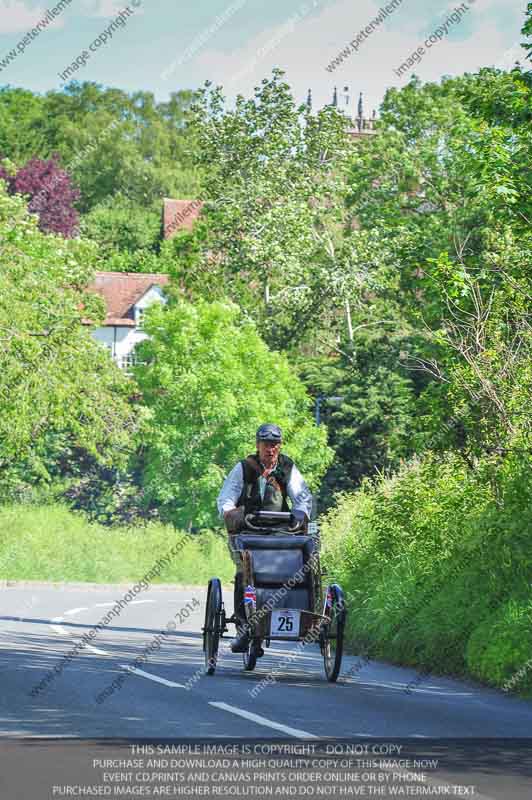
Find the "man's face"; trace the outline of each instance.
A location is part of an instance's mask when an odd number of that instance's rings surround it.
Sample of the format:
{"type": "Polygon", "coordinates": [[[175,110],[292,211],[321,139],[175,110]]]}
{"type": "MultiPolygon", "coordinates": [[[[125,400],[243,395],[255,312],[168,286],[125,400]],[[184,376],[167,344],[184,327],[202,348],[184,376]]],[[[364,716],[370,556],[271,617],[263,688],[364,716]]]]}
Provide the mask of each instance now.
{"type": "Polygon", "coordinates": [[[260,461],[267,467],[272,465],[277,459],[281,448],[281,444],[269,441],[257,441],[257,447],[260,461]]]}

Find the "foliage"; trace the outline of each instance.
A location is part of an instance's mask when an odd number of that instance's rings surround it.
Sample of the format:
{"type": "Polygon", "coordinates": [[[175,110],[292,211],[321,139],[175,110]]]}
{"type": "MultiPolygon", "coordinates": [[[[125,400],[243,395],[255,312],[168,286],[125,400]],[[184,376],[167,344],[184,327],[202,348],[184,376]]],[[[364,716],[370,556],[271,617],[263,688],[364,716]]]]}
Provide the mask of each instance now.
{"type": "Polygon", "coordinates": [[[457,438],[442,437],[442,443],[460,447],[471,457],[518,444],[527,433],[521,421],[531,387],[529,366],[532,340],[528,306],[532,294],[528,221],[532,215],[529,193],[524,179],[530,163],[531,138],[529,120],[530,91],[518,69],[506,74],[487,69],[478,74],[422,86],[415,78],[404,90],[389,90],[383,105],[381,134],[365,144],[353,159],[350,182],[350,204],[361,226],[375,233],[375,259],[380,255],[381,284],[398,287],[396,298],[405,322],[420,333],[403,362],[407,370],[424,372],[432,380],[421,397],[417,449],[436,446],[437,430],[455,426],[457,438]],[[501,118],[501,98],[510,98],[508,121],[501,118]]]}
{"type": "Polygon", "coordinates": [[[133,262],[139,251],[148,254],[155,254],[158,249],[161,235],[161,206],[152,210],[136,205],[123,194],[119,193],[115,196],[107,199],[93,208],[90,212],[83,217],[81,229],[83,236],[98,243],[101,257],[105,259],[114,258],[115,263],[121,256],[133,262]]]}
{"type": "Polygon", "coordinates": [[[0,176],[6,183],[9,194],[19,194],[29,198],[28,211],[38,215],[40,231],[60,234],[67,239],[77,235],[79,216],[74,206],[79,197],[79,191],[73,187],[69,176],[59,165],[58,157],[55,155],[47,161],[36,158],[30,159],[27,164],[12,174],[0,165],[0,176]]]}
{"type": "Polygon", "coordinates": [[[42,130],[43,120],[43,102],[42,97],[26,89],[10,87],[0,87],[0,154],[4,155],[17,164],[21,164],[33,157],[47,158],[53,153],[53,148],[46,147],[42,130]]]}
{"type": "Polygon", "coordinates": [[[217,519],[215,500],[224,476],[234,464],[254,448],[255,432],[260,423],[269,420],[280,424],[284,431],[287,453],[296,460],[311,485],[315,486],[331,460],[332,452],[326,445],[326,430],[313,425],[309,411],[309,400],[303,385],[294,375],[285,356],[269,350],[260,337],[254,324],[243,316],[238,307],[226,303],[199,301],[193,305],[182,300],[168,309],[153,307],[148,314],[145,329],[152,338],[139,346],[140,358],[146,365],[136,368],[136,376],[150,416],[142,432],[143,454],[143,484],[148,497],[159,506],[164,517],[181,526],[214,524],[217,519]]]}
{"type": "MultiPolygon", "coordinates": [[[[532,549],[528,521],[532,497],[531,456],[509,455],[501,465],[487,458],[478,464],[476,471],[469,470],[457,456],[411,462],[390,478],[365,484],[358,493],[338,497],[338,507],[329,512],[322,525],[326,564],[333,577],[340,580],[350,595],[349,636],[353,645],[375,655],[427,670],[455,674],[471,674],[495,685],[504,686],[529,658],[532,646],[532,598],[530,584],[532,549]]],[[[526,673],[518,688],[523,691],[532,691],[532,672],[526,673]]]]}
{"type": "Polygon", "coordinates": [[[206,202],[203,227],[199,225],[197,243],[200,247],[204,270],[191,276],[192,288],[202,292],[206,281],[228,294],[259,322],[269,341],[283,347],[288,339],[300,339],[316,311],[316,302],[333,294],[335,304],[341,305],[344,297],[332,280],[344,269],[322,265],[317,253],[324,253],[343,224],[342,207],[337,201],[342,186],[343,168],[349,148],[346,118],[331,107],[323,108],[314,117],[306,106],[296,106],[288,85],[282,79],[283,72],[275,69],[272,78],[263,80],[250,100],[238,95],[234,109],[226,109],[221,89],[207,86],[200,94],[198,103],[192,107],[190,127],[197,141],[197,160],[202,170],[202,197],[206,202]]]}
{"type": "MultiPolygon", "coordinates": [[[[425,86],[415,79],[403,90],[389,90],[383,104],[379,135],[361,144],[352,160],[348,201],[362,233],[373,236],[374,250],[367,263],[379,304],[393,294],[392,317],[407,334],[403,339],[399,361],[416,382],[403,433],[418,454],[390,476],[363,482],[357,493],[340,495],[323,523],[329,569],[351,591],[350,635],[353,643],[375,655],[433,671],[472,675],[499,686],[532,691],[532,669],[524,669],[532,648],[529,513],[532,496],[530,447],[532,374],[530,223],[532,208],[528,186],[532,139],[530,129],[531,87],[528,77],[517,67],[507,73],[491,69],[425,86]]],[[[374,300],[368,291],[366,310],[355,307],[354,328],[374,321],[374,300]]],[[[332,433],[346,439],[342,406],[327,416],[332,433]]],[[[345,395],[349,413],[353,395],[338,380],[330,391],[345,395]]],[[[363,391],[366,415],[371,419],[370,391],[363,391]]],[[[369,374],[382,374],[382,351],[369,374]]],[[[384,440],[389,448],[397,433],[391,428],[384,440]]],[[[371,352],[371,339],[367,337],[361,353],[371,352]]],[[[361,451],[355,439],[354,455],[359,459],[361,451]]]]}
{"type": "Polygon", "coordinates": [[[110,529],[88,521],[83,515],[68,510],[63,504],[50,504],[30,506],[18,505],[0,506],[0,578],[9,580],[72,581],[121,584],[126,582],[133,585],[169,554],[179,538],[186,535],[187,541],[176,557],[161,565],[159,574],[153,579],[153,584],[179,584],[204,586],[214,573],[228,584],[233,575],[233,565],[228,553],[225,538],[207,530],[191,535],[180,533],[171,526],[153,522],[146,524],[123,525],[110,529]]]}
{"type": "Polygon", "coordinates": [[[418,391],[414,380],[401,366],[401,352],[412,341],[404,331],[393,331],[393,321],[392,325],[359,330],[355,333],[354,341],[334,357],[330,354],[302,361],[300,368],[302,379],[315,395],[321,398],[321,418],[327,425],[329,432],[329,443],[334,449],[335,459],[328,470],[320,489],[320,508],[324,508],[331,503],[334,493],[356,489],[364,477],[379,471],[388,471],[399,466],[402,459],[411,452],[411,435],[418,391]]]}
{"type": "Polygon", "coordinates": [[[48,481],[50,461],[69,461],[65,451],[66,442],[100,462],[119,466],[125,463],[137,417],[127,400],[132,386],[109,359],[105,351],[93,340],[89,326],[82,324],[85,316],[97,322],[102,313],[101,300],[85,291],[92,275],[96,249],[88,243],[40,233],[34,216],[28,213],[21,198],[9,196],[0,189],[0,327],[2,342],[0,353],[0,478],[3,493],[16,492],[19,485],[34,481],[48,481]]]}
{"type": "Polygon", "coordinates": [[[12,87],[0,88],[0,152],[19,165],[34,157],[48,159],[55,153],[59,154],[63,168],[70,174],[80,191],[79,209],[82,215],[120,191],[136,207],[151,208],[164,197],[197,197],[198,177],[190,159],[195,146],[191,133],[184,132],[184,115],[193,99],[193,93],[185,90],[172,93],[168,102],[156,103],[152,93],[140,91],[129,94],[116,88],[104,88],[93,82],[73,82],[61,91],[49,91],[43,97],[12,87]]]}

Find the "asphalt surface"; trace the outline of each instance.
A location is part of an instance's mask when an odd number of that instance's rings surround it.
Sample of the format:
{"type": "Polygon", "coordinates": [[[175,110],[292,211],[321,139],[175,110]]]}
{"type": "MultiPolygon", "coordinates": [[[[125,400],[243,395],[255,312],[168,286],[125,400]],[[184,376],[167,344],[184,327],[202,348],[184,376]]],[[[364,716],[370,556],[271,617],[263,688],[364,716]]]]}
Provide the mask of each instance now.
{"type": "MultiPolygon", "coordinates": [[[[331,737],[426,740],[502,737],[517,745],[519,738],[532,737],[532,703],[472,683],[430,676],[420,680],[415,670],[396,667],[379,662],[364,663],[356,656],[345,656],[337,684],[328,684],[317,644],[298,649],[295,644],[273,643],[252,673],[243,671],[242,657],[229,652],[230,637],[221,641],[218,667],[214,676],[204,676],[201,630],[206,592],[203,588],[166,590],[151,588],[136,597],[69,662],[63,660],[75,644],[99,622],[129,587],[82,588],[74,587],[14,586],[0,589],[0,736],[5,740],[33,737],[130,738],[180,738],[235,737],[245,740],[276,739],[303,741],[331,737]],[[125,670],[160,636],[162,644],[134,674],[125,670]],[[95,699],[122,674],[123,684],[101,702],[95,699]],[[55,677],[34,697],[31,692],[51,670],[55,677]],[[260,684],[270,674],[268,685],[260,684]]],[[[451,783],[477,784],[476,798],[532,798],[529,768],[517,751],[497,768],[494,757],[481,767],[454,760],[444,777],[451,783]]],[[[227,614],[232,613],[232,592],[223,593],[227,614]]]]}

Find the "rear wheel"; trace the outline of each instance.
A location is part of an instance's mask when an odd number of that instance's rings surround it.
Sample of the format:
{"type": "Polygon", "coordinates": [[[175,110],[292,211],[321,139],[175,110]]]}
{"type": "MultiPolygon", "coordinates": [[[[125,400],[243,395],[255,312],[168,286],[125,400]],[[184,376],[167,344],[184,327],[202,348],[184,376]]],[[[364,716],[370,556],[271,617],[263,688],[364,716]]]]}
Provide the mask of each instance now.
{"type": "Polygon", "coordinates": [[[222,593],[220,579],[214,578],[209,581],[205,617],[205,622],[203,630],[203,646],[205,661],[205,668],[206,674],[210,675],[214,674],[216,668],[220,635],[223,629],[222,593]]]}
{"type": "Polygon", "coordinates": [[[342,589],[336,584],[327,587],[327,602],[330,622],[326,623],[323,630],[322,649],[324,660],[325,673],[329,682],[335,682],[340,672],[343,650],[346,611],[342,589]]]}

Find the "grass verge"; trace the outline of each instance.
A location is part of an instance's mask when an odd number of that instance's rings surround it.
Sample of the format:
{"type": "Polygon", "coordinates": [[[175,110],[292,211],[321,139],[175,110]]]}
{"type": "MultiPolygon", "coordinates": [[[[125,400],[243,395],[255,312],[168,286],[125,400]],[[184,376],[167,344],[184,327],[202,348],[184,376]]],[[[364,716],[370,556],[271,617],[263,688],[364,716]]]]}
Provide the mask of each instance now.
{"type": "MultiPolygon", "coordinates": [[[[77,582],[114,583],[134,582],[150,571],[159,559],[167,554],[181,534],[170,526],[155,523],[139,528],[107,528],[90,522],[81,514],[75,513],[60,505],[39,506],[14,505],[0,507],[0,579],[77,582]]],[[[190,536],[190,540],[152,582],[206,586],[209,578],[216,576],[227,584],[232,580],[234,573],[224,537],[208,531],[190,536]]]]}

